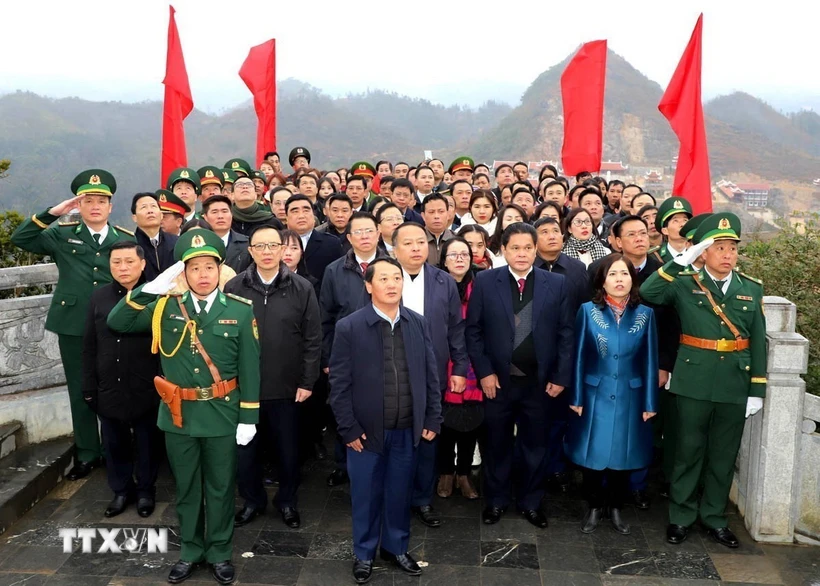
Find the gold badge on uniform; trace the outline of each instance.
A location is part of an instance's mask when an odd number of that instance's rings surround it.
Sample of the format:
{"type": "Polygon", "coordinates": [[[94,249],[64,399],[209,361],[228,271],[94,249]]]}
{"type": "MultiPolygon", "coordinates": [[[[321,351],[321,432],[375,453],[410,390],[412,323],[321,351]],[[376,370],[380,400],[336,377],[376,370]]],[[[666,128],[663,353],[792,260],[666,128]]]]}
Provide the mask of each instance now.
{"type": "Polygon", "coordinates": [[[204,238],[200,235],[195,235],[192,240],[190,245],[194,248],[199,248],[205,246],[205,242],[204,238]]]}
{"type": "Polygon", "coordinates": [[[207,171],[206,169],[205,176],[207,178],[213,178],[214,176],[214,174],[212,170],[208,169],[207,171]]]}
{"type": "Polygon", "coordinates": [[[731,224],[727,218],[722,218],[719,223],[718,228],[721,230],[727,230],[731,228],[731,224]]]}
{"type": "Polygon", "coordinates": [[[228,181],[229,177],[228,173],[223,171],[223,177],[226,181],[227,179],[228,181]]]}
{"type": "Polygon", "coordinates": [[[259,339],[257,323],[255,317],[252,321],[252,326],[253,332],[255,339],[259,339]]]}
{"type": "Polygon", "coordinates": [[[238,162],[234,161],[231,166],[232,169],[238,169],[240,165],[239,164],[238,162]]]}
{"type": "Polygon", "coordinates": [[[100,185],[101,181],[98,175],[92,175],[89,180],[89,184],[94,185],[100,185]]]}
{"type": "Polygon", "coordinates": [[[166,203],[167,201],[167,196],[163,193],[161,193],[159,197],[159,201],[163,203],[166,203]]]}
{"type": "Polygon", "coordinates": [[[684,209],[683,203],[679,200],[675,200],[673,203],[673,208],[676,209],[684,209]]]}
{"type": "Polygon", "coordinates": [[[466,159],[462,161],[463,166],[464,165],[468,165],[470,164],[469,160],[466,159]]]}
{"type": "Polygon", "coordinates": [[[188,179],[189,178],[189,174],[187,170],[182,170],[180,173],[180,178],[188,179]]]}
{"type": "Polygon", "coordinates": [[[364,164],[360,164],[358,168],[360,170],[367,170],[367,166],[364,164]]]}

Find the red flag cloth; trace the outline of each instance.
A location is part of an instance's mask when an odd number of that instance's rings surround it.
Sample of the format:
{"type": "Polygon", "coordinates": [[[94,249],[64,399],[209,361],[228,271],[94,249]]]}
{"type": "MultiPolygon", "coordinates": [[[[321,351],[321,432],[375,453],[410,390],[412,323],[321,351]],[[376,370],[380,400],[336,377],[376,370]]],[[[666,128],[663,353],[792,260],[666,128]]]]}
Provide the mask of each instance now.
{"type": "Polygon", "coordinates": [[[170,5],[170,16],[168,34],[168,42],[166,68],[166,75],[163,81],[165,88],[163,113],[161,157],[161,172],[160,185],[164,187],[170,174],[174,169],[187,166],[187,157],[183,121],[193,109],[193,102],[178,32],[174,17],[175,9],[170,5]]]}
{"type": "Polygon", "coordinates": [[[276,98],[275,51],[275,38],[251,48],[247,57],[239,71],[239,75],[254,96],[254,107],[258,118],[256,156],[257,166],[261,163],[266,152],[276,151],[276,98]]]}
{"type": "Polygon", "coordinates": [[[701,96],[702,38],[702,25],[703,15],[701,14],[686,48],[674,74],[658,106],[660,111],[667,119],[680,142],[679,152],[672,194],[686,198],[692,205],[694,215],[712,211],[711,183],[705,126],[701,96]]]}
{"type": "Polygon", "coordinates": [[[575,175],[583,171],[596,172],[600,170],[602,155],[604,99],[606,70],[607,40],[599,40],[585,43],[572,59],[562,74],[560,82],[563,107],[564,125],[564,137],[562,149],[562,162],[565,175],[575,175]]]}

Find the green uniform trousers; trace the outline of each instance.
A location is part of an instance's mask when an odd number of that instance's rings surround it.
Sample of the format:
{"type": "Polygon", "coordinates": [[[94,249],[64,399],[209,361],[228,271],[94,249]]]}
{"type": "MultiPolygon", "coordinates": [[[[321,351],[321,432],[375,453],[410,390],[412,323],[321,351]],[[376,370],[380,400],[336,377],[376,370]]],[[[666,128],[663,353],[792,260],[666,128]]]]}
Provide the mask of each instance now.
{"type": "Polygon", "coordinates": [[[669,518],[670,523],[689,527],[697,520],[699,508],[701,522],[707,527],[716,529],[728,526],[725,512],[734,472],[734,466],[741,441],[745,419],[745,404],[720,403],[694,399],[680,395],[676,396],[678,441],[671,481],[669,518]],[[702,481],[703,491],[699,507],[697,498],[699,485],[702,481]]]}
{"type": "Polygon", "coordinates": [[[180,529],[181,550],[180,559],[184,561],[216,563],[231,560],[234,527],[236,466],[237,462],[237,448],[235,436],[207,437],[194,437],[173,433],[166,433],[166,447],[170,466],[175,479],[177,494],[176,503],[180,529]]]}
{"type": "Polygon", "coordinates": [[[82,361],[83,337],[59,334],[58,339],[61,358],[64,369],[68,390],[76,452],[75,459],[80,462],[88,462],[101,457],[102,453],[97,416],[88,406],[83,398],[82,386],[83,382],[83,368],[82,361]]]}

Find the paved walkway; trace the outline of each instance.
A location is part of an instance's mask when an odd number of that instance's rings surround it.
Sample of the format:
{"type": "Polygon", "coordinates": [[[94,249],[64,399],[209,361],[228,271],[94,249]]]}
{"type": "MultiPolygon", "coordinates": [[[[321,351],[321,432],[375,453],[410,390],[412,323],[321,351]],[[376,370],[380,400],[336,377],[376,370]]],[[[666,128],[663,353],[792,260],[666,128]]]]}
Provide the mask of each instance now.
{"type": "MultiPolygon", "coordinates": [[[[375,567],[372,585],[514,586],[687,585],[749,584],[820,585],[820,548],[760,545],[752,542],[738,517],[733,515],[730,524],[743,543],[737,551],[713,543],[703,531],[696,529],[682,546],[674,547],[665,543],[666,502],[658,497],[649,511],[626,510],[632,535],[622,536],[603,523],[593,535],[583,535],[578,528],[584,505],[577,496],[548,499],[550,527],[540,531],[510,512],[495,527],[480,524],[481,502],[470,502],[458,496],[434,504],[445,515],[443,527],[429,530],[414,519],[411,542],[412,554],[425,565],[422,578],[407,577],[382,564],[375,567]]],[[[72,585],[83,586],[164,584],[170,565],[178,558],[174,550],[166,554],[101,554],[63,553],[59,528],[165,526],[177,530],[171,476],[164,470],[158,485],[158,506],[152,518],[142,520],[132,506],[117,519],[105,520],[102,514],[111,497],[103,470],[96,470],[89,478],[78,482],[64,482],[0,537],[0,586],[72,585]]],[[[289,531],[272,511],[235,533],[234,559],[240,584],[335,586],[351,584],[351,523],[348,487],[329,489],[324,480],[332,466],[330,462],[308,462],[300,495],[302,529],[289,531]]],[[[186,585],[216,584],[206,569],[199,569],[186,585]]]]}

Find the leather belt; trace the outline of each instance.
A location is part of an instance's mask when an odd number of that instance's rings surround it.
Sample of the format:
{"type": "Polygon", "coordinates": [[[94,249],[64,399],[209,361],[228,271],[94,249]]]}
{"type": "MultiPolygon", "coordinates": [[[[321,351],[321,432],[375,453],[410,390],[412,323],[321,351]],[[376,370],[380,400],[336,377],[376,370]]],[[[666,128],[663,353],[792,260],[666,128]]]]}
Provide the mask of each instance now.
{"type": "Polygon", "coordinates": [[[681,344],[702,349],[711,350],[721,352],[732,352],[744,350],[750,347],[750,342],[748,338],[742,338],[734,340],[728,340],[724,339],[718,340],[713,340],[700,338],[684,334],[680,337],[681,344]]]}
{"type": "Polygon", "coordinates": [[[208,387],[184,388],[180,388],[181,399],[190,401],[194,400],[203,401],[224,397],[237,387],[237,379],[233,378],[229,380],[223,380],[208,387]]]}

